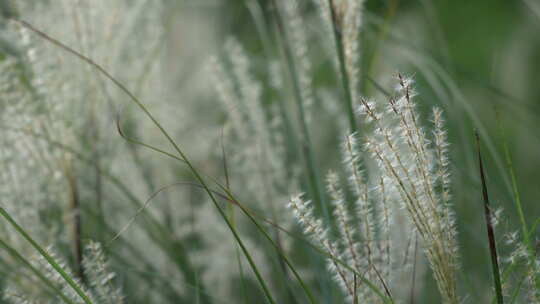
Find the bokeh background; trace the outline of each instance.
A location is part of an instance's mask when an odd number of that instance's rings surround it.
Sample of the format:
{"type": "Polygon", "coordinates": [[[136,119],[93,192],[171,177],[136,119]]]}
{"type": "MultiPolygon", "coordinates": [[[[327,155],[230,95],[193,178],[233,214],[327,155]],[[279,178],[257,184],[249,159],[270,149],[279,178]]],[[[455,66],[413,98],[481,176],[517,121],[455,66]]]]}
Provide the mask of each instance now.
{"type": "MultiPolygon", "coordinates": [[[[508,146],[527,220],[530,225],[540,216],[540,31],[540,1],[536,0],[385,0],[366,0],[361,38],[361,95],[384,100],[384,92],[393,88],[392,78],[399,72],[415,77],[419,108],[427,123],[431,107],[438,106],[444,109],[448,127],[453,180],[453,199],[457,216],[461,257],[460,290],[469,303],[486,303],[490,300],[491,280],[474,133],[477,129],[481,138],[492,205],[502,210],[497,231],[502,245],[504,233],[519,230],[519,220],[515,209],[510,177],[504,150],[504,142],[508,146]]],[[[256,79],[264,83],[272,82],[272,70],[279,58],[279,50],[272,37],[262,37],[258,22],[272,24],[274,16],[269,0],[165,0],[158,19],[154,15],[144,22],[161,22],[164,29],[160,42],[159,69],[150,74],[149,86],[158,91],[159,95],[141,88],[141,94],[155,113],[204,173],[223,180],[222,147],[222,130],[227,117],[219,105],[207,69],[209,57],[223,55],[225,42],[233,36],[244,46],[256,79]],[[257,2],[259,10],[253,10],[253,2],[257,2]]],[[[219,269],[225,271],[230,261],[205,250],[206,246],[228,238],[225,227],[198,189],[171,188],[158,196],[159,206],[152,212],[173,231],[176,249],[187,246],[186,255],[195,261],[210,294],[233,296],[246,288],[237,277],[218,276],[219,269]],[[212,270],[213,276],[202,275],[206,267],[212,270]]],[[[165,143],[140,113],[117,91],[112,95],[116,105],[114,111],[103,103],[95,111],[102,140],[108,144],[102,153],[119,153],[104,165],[120,173],[126,168],[140,173],[121,177],[138,197],[145,198],[157,189],[172,182],[191,178],[183,167],[171,164],[167,158],[142,150],[134,154],[116,133],[113,112],[119,111],[125,115],[125,130],[158,145],[165,143]],[[129,161],[122,157],[131,154],[129,161]]],[[[335,114],[326,112],[325,92],[336,87],[336,77],[327,53],[322,27],[313,3],[306,0],[299,6],[305,21],[315,94],[316,111],[310,125],[316,145],[319,171],[324,172],[339,166],[339,143],[342,123],[335,114]]],[[[131,303],[145,303],[140,291],[130,283],[130,266],[115,264],[131,303]]],[[[417,297],[418,303],[435,303],[439,301],[435,284],[427,270],[417,297]]],[[[69,35],[69,27],[51,27],[47,20],[30,20],[53,36],[69,35]]],[[[313,254],[299,253],[293,258],[307,269],[306,274],[319,286],[309,269],[313,264],[313,254]]],[[[152,244],[143,255],[154,256],[159,269],[168,267],[161,252],[152,244]]],[[[120,62],[110,66],[122,79],[131,80],[133,72],[120,62]]],[[[1,36],[0,61],[10,56],[10,36],[1,36]]],[[[99,233],[96,221],[87,220],[83,229],[89,239],[99,233]]],[[[252,281],[247,289],[251,303],[260,303],[262,298],[252,281]]],[[[242,197],[242,177],[231,176],[232,189],[242,197]]],[[[189,288],[181,287],[185,303],[200,297],[189,288]]],[[[327,301],[337,303],[341,300],[336,288],[330,295],[322,293],[327,301]]],[[[82,183],[93,180],[93,173],[86,174],[82,166],[79,171],[82,183]]],[[[253,241],[254,247],[261,246],[260,236],[252,231],[246,233],[253,241]]],[[[235,246],[222,242],[227,249],[211,251],[235,255],[235,246]]],[[[159,292],[160,284],[148,269],[152,289],[159,292]]],[[[80,149],[92,151],[92,138],[89,134],[80,149]]],[[[128,238],[145,240],[134,228],[127,232],[128,238]]],[[[42,1],[42,9],[54,11],[55,1],[42,1]]],[[[262,101],[276,98],[272,90],[263,90],[262,101]]],[[[286,212],[287,193],[283,193],[281,212],[286,212]]],[[[92,197],[89,190],[82,202],[91,205],[92,197]]],[[[148,54],[153,50],[142,41],[138,44],[148,54]]],[[[73,61],[73,67],[85,72],[85,65],[73,61]]],[[[93,99],[106,100],[103,93],[96,93],[93,99]]],[[[197,282],[197,271],[193,272],[190,283],[197,282]]],[[[501,245],[502,256],[512,250],[501,245]]],[[[119,222],[128,220],[131,214],[123,214],[119,222]]],[[[270,211],[260,207],[261,212],[270,217],[270,211]]],[[[283,290],[282,282],[276,282],[277,289],[283,290]]],[[[62,250],[69,252],[67,239],[62,250]]],[[[306,187],[300,183],[295,188],[300,190],[306,187]]],[[[60,51],[50,48],[48,55],[60,51]]],[[[270,263],[269,269],[280,267],[270,263]]],[[[98,56],[105,50],[95,50],[98,56]]],[[[289,95],[285,102],[293,102],[289,95]]],[[[158,299],[148,296],[156,304],[158,299]]],[[[281,300],[288,303],[285,295],[281,300]]]]}

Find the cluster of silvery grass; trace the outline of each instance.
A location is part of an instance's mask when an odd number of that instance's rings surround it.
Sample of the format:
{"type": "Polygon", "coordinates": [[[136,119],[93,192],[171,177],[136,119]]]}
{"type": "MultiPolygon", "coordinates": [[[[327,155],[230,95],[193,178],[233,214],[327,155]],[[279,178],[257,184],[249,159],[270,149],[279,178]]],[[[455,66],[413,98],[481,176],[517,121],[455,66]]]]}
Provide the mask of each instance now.
{"type": "MultiPolygon", "coordinates": [[[[348,200],[340,186],[338,176],[332,172],[328,175],[328,192],[331,197],[338,229],[337,236],[333,236],[328,226],[314,216],[311,203],[298,196],[291,198],[290,206],[306,233],[310,235],[336,259],[343,259],[358,272],[363,274],[372,282],[376,282],[379,288],[391,296],[390,288],[400,276],[400,272],[407,269],[407,264],[412,264],[412,258],[398,259],[399,254],[410,249],[397,246],[396,240],[410,234],[418,234],[445,303],[459,303],[456,287],[457,255],[455,220],[450,204],[450,182],[447,155],[447,142],[440,109],[435,108],[433,114],[433,122],[435,126],[432,141],[419,124],[420,118],[415,109],[411,80],[400,75],[398,93],[381,109],[374,103],[363,99],[358,111],[363,119],[373,125],[373,134],[367,135],[359,146],[356,132],[345,137],[343,145],[343,160],[352,195],[348,200]],[[377,170],[362,171],[361,162],[367,160],[366,154],[377,163],[377,170]],[[405,222],[397,220],[403,213],[408,216],[405,222]],[[351,211],[349,200],[353,202],[355,212],[351,211]]],[[[358,297],[369,302],[377,302],[377,296],[368,285],[355,282],[355,276],[333,260],[329,259],[329,267],[351,299],[358,297]]]]}
{"type": "MultiPolygon", "coordinates": [[[[4,269],[2,280],[10,303],[62,301],[72,303],[89,300],[78,296],[85,293],[96,302],[120,303],[122,297],[117,287],[111,286],[114,272],[108,272],[100,246],[85,239],[91,236],[97,241],[106,242],[105,236],[115,231],[107,221],[120,221],[131,208],[119,205],[113,206],[111,202],[120,200],[122,191],[133,198],[137,197],[113,172],[118,170],[118,142],[106,134],[115,127],[111,119],[114,115],[112,100],[118,99],[118,95],[106,82],[78,60],[58,53],[58,49],[15,22],[2,19],[3,58],[2,63],[2,165],[7,170],[2,170],[2,207],[26,232],[34,243],[29,242],[6,222],[2,223],[2,244],[7,254],[2,256],[4,269]],[[44,254],[36,257],[34,244],[40,244],[44,254]],[[71,277],[79,279],[68,282],[62,279],[71,277]],[[47,262],[56,260],[57,269],[47,262]],[[15,267],[21,262],[28,267],[15,267]],[[111,179],[116,186],[110,189],[111,179]]],[[[145,10],[143,2],[127,11],[128,4],[120,2],[115,4],[62,1],[54,5],[21,1],[16,8],[22,16],[93,57],[111,69],[117,70],[128,63],[133,70],[118,76],[132,83],[145,87],[153,51],[160,39],[161,27],[146,13],[146,27],[139,16],[145,10]],[[148,47],[137,46],[134,40],[128,38],[134,30],[145,37],[148,47]],[[125,31],[113,32],[117,22],[122,22],[125,31]],[[69,26],[57,20],[71,20],[69,26]]],[[[156,6],[153,10],[154,16],[160,11],[156,6]]],[[[144,94],[144,89],[140,88],[138,94],[144,94]]],[[[130,175],[129,169],[122,174],[130,175]]]]}
{"type": "MultiPolygon", "coordinates": [[[[210,61],[209,70],[227,118],[224,128],[214,127],[216,150],[201,152],[197,159],[209,160],[217,154],[223,169],[223,183],[201,172],[152,113],[157,105],[140,103],[158,99],[159,73],[151,72],[163,32],[157,25],[161,11],[160,5],[147,2],[65,2],[32,9],[32,3],[21,2],[17,8],[23,17],[7,16],[11,19],[5,32],[9,41],[17,41],[17,53],[2,60],[2,117],[5,122],[1,161],[10,169],[3,172],[2,230],[5,300],[11,303],[53,302],[82,303],[120,303],[125,295],[130,302],[182,302],[211,303],[228,302],[256,297],[271,303],[293,301],[322,302],[314,295],[321,294],[325,302],[340,301],[319,262],[324,259],[349,303],[395,303],[415,293],[415,284],[403,283],[405,277],[417,281],[424,259],[417,258],[416,247],[422,247],[444,303],[460,303],[457,286],[459,271],[455,221],[450,201],[450,179],[446,137],[441,110],[433,110],[433,131],[427,131],[415,105],[412,80],[397,74],[397,92],[388,94],[386,102],[367,101],[360,92],[360,49],[358,36],[362,26],[362,1],[313,1],[321,13],[317,23],[326,25],[325,45],[338,79],[330,94],[323,95],[314,85],[307,17],[303,16],[301,1],[273,1],[273,20],[255,20],[269,60],[274,52],[270,42],[276,41],[282,57],[268,68],[266,82],[259,82],[248,54],[235,39],[229,39],[220,55],[210,61]],[[340,120],[334,127],[342,137],[343,169],[326,175],[327,191],[323,191],[321,158],[313,130],[323,108],[340,120]],[[140,150],[141,146],[185,164],[188,169],[179,174],[167,166],[154,169],[140,150]],[[149,119],[151,125],[142,122],[136,113],[124,111],[114,119],[116,101],[128,97],[149,119]],[[172,154],[157,146],[156,133],[145,134],[152,126],[172,144],[172,154]],[[196,181],[162,186],[167,176],[177,178],[191,172],[196,181]],[[190,193],[160,198],[172,186],[186,186],[190,193]],[[55,20],[68,16],[74,19],[76,35],[55,20]],[[294,233],[293,218],[300,224],[313,243],[294,233]],[[115,128],[132,146],[124,147],[108,131],[115,128]],[[301,266],[289,257],[302,252],[310,261],[301,266]],[[307,194],[294,196],[286,209],[287,196],[304,188],[307,194]],[[254,282],[260,285],[261,292],[248,291],[254,282]],[[184,206],[173,208],[165,203],[172,200],[184,206]],[[202,203],[186,209],[188,199],[202,203]],[[346,176],[348,187],[341,186],[340,177],[346,176]],[[95,238],[106,246],[89,241],[84,238],[95,238]],[[121,277],[115,280],[111,265],[121,277]],[[16,262],[26,267],[16,272],[16,262]],[[160,199],[164,205],[149,204],[160,199]],[[112,258],[107,263],[103,251],[112,258]],[[329,100],[317,102],[322,95],[329,100]]],[[[524,226],[522,239],[513,234],[509,239],[514,249],[503,275],[496,284],[497,294],[514,289],[513,299],[519,296],[520,286],[509,285],[508,277],[524,264],[530,301],[536,301],[537,262],[528,227],[524,226]]],[[[253,16],[264,17],[257,1],[246,2],[253,16]]],[[[211,173],[220,169],[205,166],[211,173]]]]}

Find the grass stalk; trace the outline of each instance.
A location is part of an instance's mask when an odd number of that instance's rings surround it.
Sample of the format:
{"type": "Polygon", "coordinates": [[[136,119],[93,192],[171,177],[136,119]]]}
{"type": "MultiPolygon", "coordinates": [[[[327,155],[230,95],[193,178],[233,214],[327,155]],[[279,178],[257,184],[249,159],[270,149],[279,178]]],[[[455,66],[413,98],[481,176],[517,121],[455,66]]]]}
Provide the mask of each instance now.
{"type": "Polygon", "coordinates": [[[523,237],[523,241],[529,250],[532,250],[532,247],[528,232],[528,225],[527,225],[522,206],[520,195],[518,188],[517,181],[512,160],[506,136],[506,132],[502,126],[502,124],[499,111],[496,110],[495,113],[499,131],[502,139],[504,154],[508,170],[510,175],[515,206],[520,220],[523,237]]]}
{"type": "Polygon", "coordinates": [[[494,229],[492,219],[492,215],[486,182],[483,163],[481,153],[480,142],[480,138],[477,132],[475,132],[478,156],[479,165],[479,169],[482,186],[482,194],[484,202],[484,212],[486,223],[488,237],[489,243],[489,247],[491,258],[491,262],[493,275],[494,285],[498,304],[503,304],[504,302],[503,298],[499,266],[498,261],[498,257],[496,245],[496,241],[494,233],[494,229]]]}

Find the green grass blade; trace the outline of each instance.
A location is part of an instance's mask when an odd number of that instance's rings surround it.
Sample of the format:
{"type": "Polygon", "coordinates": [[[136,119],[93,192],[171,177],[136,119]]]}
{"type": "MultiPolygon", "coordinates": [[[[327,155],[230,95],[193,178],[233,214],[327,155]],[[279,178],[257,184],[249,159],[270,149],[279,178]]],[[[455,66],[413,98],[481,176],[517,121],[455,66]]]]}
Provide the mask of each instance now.
{"type": "MultiPolygon", "coordinates": [[[[522,231],[522,238],[524,243],[528,250],[531,267],[537,267],[535,260],[536,254],[534,246],[529,235],[529,229],[527,224],[522,206],[520,194],[518,188],[517,180],[511,156],[507,140],[506,133],[502,125],[500,114],[496,109],[496,119],[499,131],[503,142],[503,146],[504,154],[507,166],[511,181],[512,189],[514,197],[514,201],[515,207],[518,213],[522,231]]],[[[536,276],[533,278],[536,288],[540,290],[540,279],[536,276]]]]}
{"type": "Polygon", "coordinates": [[[501,121],[500,114],[496,109],[496,119],[500,135],[502,139],[504,154],[509,174],[510,174],[515,206],[519,216],[523,236],[523,240],[529,250],[532,248],[530,240],[528,233],[528,228],[522,207],[520,195],[517,184],[517,181],[511,156],[509,149],[505,131],[503,127],[501,121]]]}
{"type": "Polygon", "coordinates": [[[14,220],[4,208],[0,207],[0,213],[11,226],[27,241],[37,250],[40,254],[58,273],[73,289],[80,297],[86,304],[92,304],[91,300],[81,288],[65,270],[55,261],[53,257],[46,252],[19,224],[14,220]]]}
{"type": "Polygon", "coordinates": [[[55,284],[44,275],[28,261],[16,251],[16,250],[0,239],[0,247],[2,247],[11,255],[22,263],[26,267],[32,271],[45,285],[53,291],[66,303],[71,304],[76,304],[66,296],[59,288],[55,286],[55,284]]]}

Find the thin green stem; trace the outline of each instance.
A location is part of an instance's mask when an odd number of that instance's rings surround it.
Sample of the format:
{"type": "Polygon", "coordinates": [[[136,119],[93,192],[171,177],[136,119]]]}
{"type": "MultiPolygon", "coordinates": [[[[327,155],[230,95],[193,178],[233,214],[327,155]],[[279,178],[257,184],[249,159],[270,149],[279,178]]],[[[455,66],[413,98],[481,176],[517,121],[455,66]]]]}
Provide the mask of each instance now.
{"type": "Polygon", "coordinates": [[[511,156],[509,149],[505,131],[502,125],[500,117],[500,113],[496,109],[496,118],[500,133],[502,138],[504,154],[505,156],[506,162],[511,179],[512,187],[514,198],[515,206],[518,213],[522,231],[523,235],[523,239],[528,248],[530,249],[532,248],[530,240],[528,234],[528,228],[522,207],[520,195],[517,184],[517,181],[511,156]]]}
{"type": "MultiPolygon", "coordinates": [[[[508,170],[511,180],[514,202],[520,221],[522,232],[522,238],[529,254],[529,259],[531,267],[538,268],[536,261],[535,262],[536,254],[535,249],[528,232],[529,230],[522,206],[520,194],[518,187],[517,180],[509,147],[504,127],[503,127],[499,111],[495,107],[495,114],[498,127],[502,140],[505,159],[508,170]]],[[[534,275],[533,279],[536,289],[540,290],[540,280],[537,275],[534,275]]]]}

